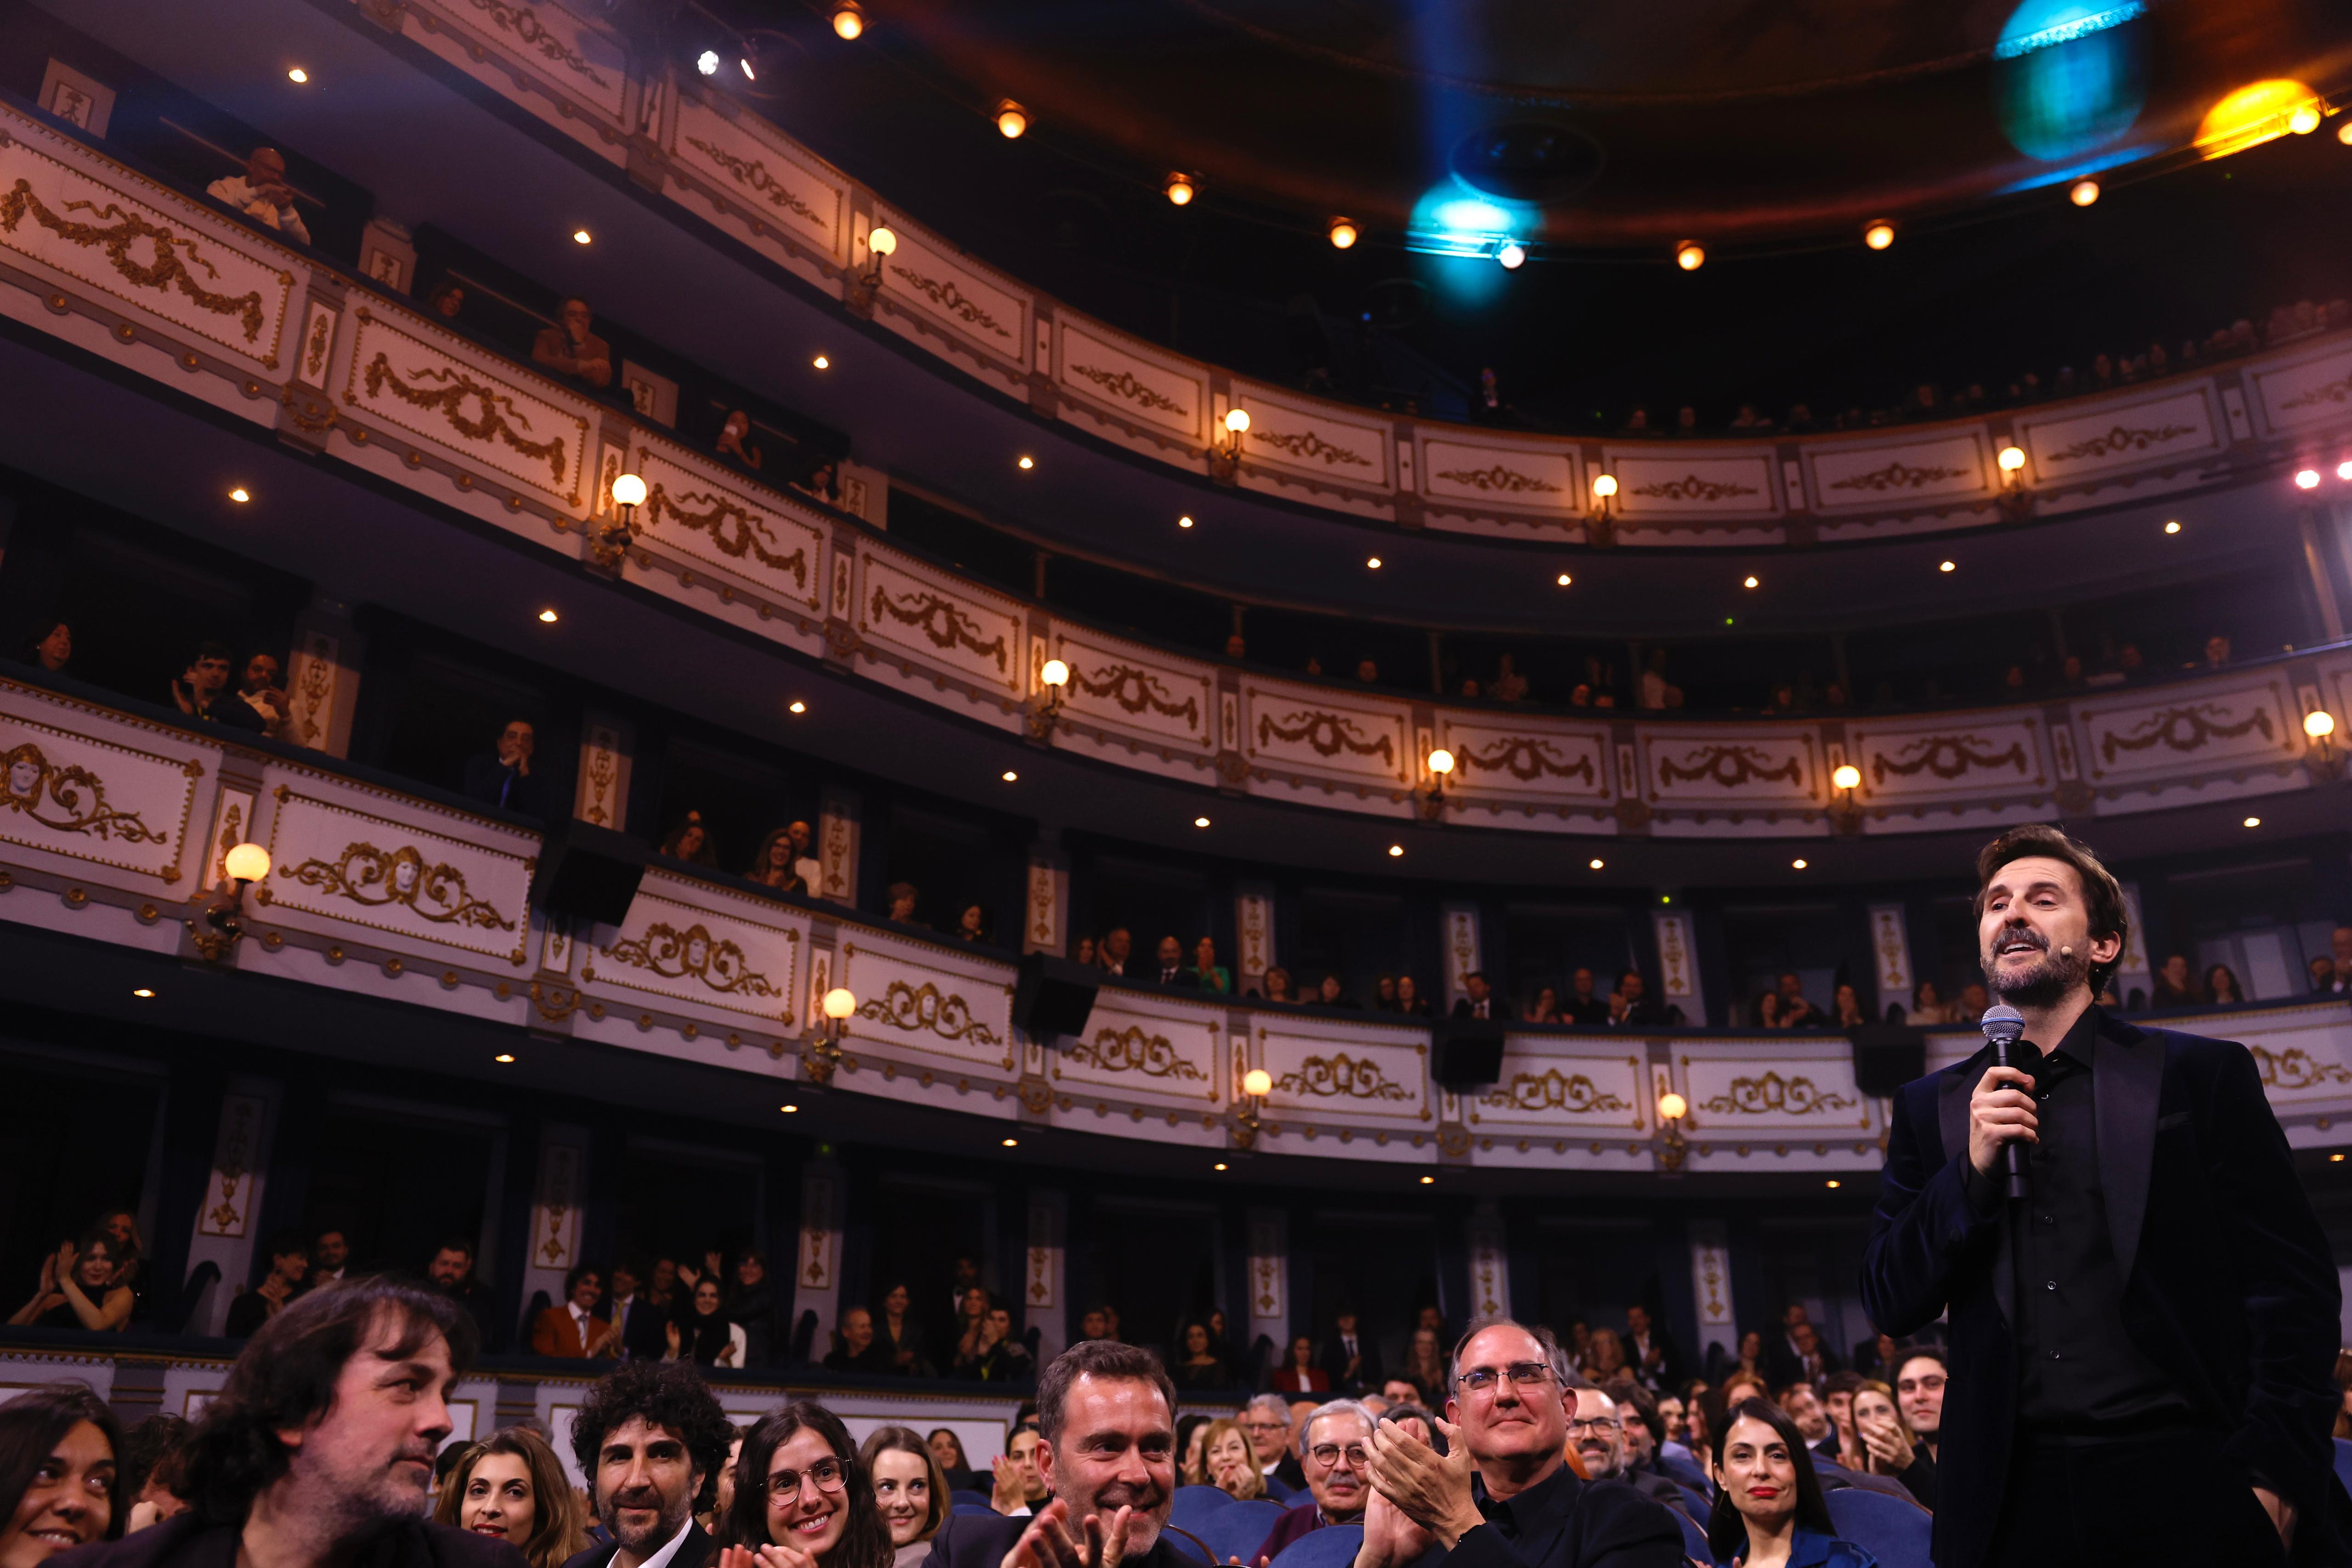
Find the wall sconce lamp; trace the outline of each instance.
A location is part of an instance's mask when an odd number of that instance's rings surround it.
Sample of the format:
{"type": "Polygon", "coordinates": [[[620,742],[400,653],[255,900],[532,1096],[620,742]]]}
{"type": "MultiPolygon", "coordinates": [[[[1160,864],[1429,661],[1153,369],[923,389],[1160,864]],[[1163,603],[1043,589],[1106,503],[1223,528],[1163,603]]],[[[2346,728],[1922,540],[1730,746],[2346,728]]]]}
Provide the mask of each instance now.
{"type": "Polygon", "coordinates": [[[1247,1070],[1242,1079],[1244,1103],[1236,1108],[1232,1136],[1237,1148],[1251,1149],[1263,1125],[1264,1103],[1274,1086],[1272,1075],[1264,1067],[1247,1070]]]}
{"type": "Polygon", "coordinates": [[[224,862],[226,881],[220,894],[205,911],[201,928],[194,919],[184,921],[201,958],[211,965],[225,962],[243,936],[243,898],[248,886],[268,877],[271,869],[270,855],[263,846],[249,841],[239,843],[228,851],[224,862]]]}
{"type": "Polygon", "coordinates": [[[2336,729],[2336,722],[2331,713],[2324,708],[2315,708],[2304,716],[2303,724],[2304,732],[2312,743],[2312,755],[2305,760],[2315,777],[2339,780],[2345,774],[2345,758],[2333,751],[2332,737],[2336,729]]]}
{"type": "Polygon", "coordinates": [[[1592,516],[1605,521],[1612,516],[1615,508],[1615,498],[1619,492],[1619,482],[1612,474],[1603,473],[1594,476],[1591,486],[1593,498],[1592,516]]]}
{"type": "Polygon", "coordinates": [[[861,281],[869,288],[878,287],[881,281],[884,259],[896,252],[898,238],[889,227],[877,225],[870,230],[866,237],[869,264],[867,270],[861,276],[861,281]]]}
{"type": "Polygon", "coordinates": [[[1223,455],[1230,461],[1237,462],[1241,455],[1242,438],[1251,426],[1252,420],[1247,409],[1234,407],[1228,410],[1222,422],[1227,436],[1223,448],[1223,455]]]}
{"type": "Polygon", "coordinates": [[[1999,504],[2004,514],[2014,520],[2030,516],[2035,507],[2034,496],[2022,476],[2028,457],[2023,449],[2014,444],[2002,447],[1997,455],[1997,465],[2003,477],[1999,504]]]}
{"type": "Polygon", "coordinates": [[[846,1020],[856,1013],[858,1000],[847,988],[837,987],[828,990],[820,1001],[823,1019],[818,1034],[803,1051],[803,1061],[812,1085],[821,1089],[829,1085],[845,1053],[839,1044],[846,1020]]]}
{"type": "Polygon", "coordinates": [[[1852,833],[1860,831],[1862,817],[1856,796],[1862,779],[1861,770],[1851,763],[1841,763],[1832,772],[1832,782],[1837,792],[1837,798],[1831,807],[1831,815],[1842,831],[1852,833]]]}
{"type": "Polygon", "coordinates": [[[1071,676],[1070,668],[1064,660],[1047,659],[1040,667],[1038,677],[1042,689],[1042,706],[1034,697],[1026,723],[1027,732],[1034,740],[1043,741],[1048,738],[1055,727],[1071,676]]]}
{"type": "Polygon", "coordinates": [[[1435,821],[1442,820],[1444,811],[1444,794],[1447,779],[1457,766],[1457,758],[1449,750],[1439,747],[1429,753],[1425,761],[1431,782],[1422,793],[1420,802],[1420,815],[1425,820],[1435,821]]]}
{"type": "Polygon", "coordinates": [[[629,544],[637,536],[633,518],[635,511],[647,498],[649,489],[642,477],[633,473],[624,473],[614,478],[609,490],[618,516],[604,524],[592,546],[592,554],[597,565],[609,570],[617,568],[625,556],[629,544]]]}
{"type": "Polygon", "coordinates": [[[1687,1114],[1688,1105],[1684,1096],[1669,1088],[1661,1092],[1656,1102],[1662,1136],[1659,1159],[1662,1168],[1670,1172],[1682,1170],[1687,1157],[1687,1145],[1681,1129],[1682,1119],[1687,1114]]]}

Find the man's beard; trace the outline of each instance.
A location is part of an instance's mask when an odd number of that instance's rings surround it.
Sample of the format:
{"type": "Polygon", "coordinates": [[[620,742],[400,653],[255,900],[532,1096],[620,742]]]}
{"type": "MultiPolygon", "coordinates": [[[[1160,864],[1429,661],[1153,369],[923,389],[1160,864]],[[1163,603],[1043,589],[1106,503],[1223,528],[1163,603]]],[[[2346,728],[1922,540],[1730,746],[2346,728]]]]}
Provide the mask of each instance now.
{"type": "Polygon", "coordinates": [[[1612,1456],[1604,1444],[1597,1452],[1591,1448],[1580,1444],[1578,1453],[1583,1466],[1587,1479],[1596,1480],[1615,1479],[1625,1469],[1622,1453],[1612,1456]]]}
{"type": "Polygon", "coordinates": [[[332,1522],[331,1533],[338,1547],[370,1540],[398,1525],[421,1520],[426,1513],[427,1495],[425,1488],[394,1479],[394,1465],[420,1458],[429,1467],[435,1459],[431,1450],[423,1448],[404,1453],[379,1471],[375,1485],[336,1486],[326,1489],[332,1522]]]}
{"type": "Polygon", "coordinates": [[[2022,926],[2010,926],[1997,932],[1992,944],[1994,953],[2013,937],[2020,936],[2041,946],[2040,959],[2022,971],[2003,975],[1994,956],[1988,955],[1979,962],[1989,989],[2002,1001],[2013,1005],[2039,1008],[2053,1007],[2088,983],[2090,962],[2084,954],[2053,953],[2039,934],[2022,926]]]}
{"type": "Polygon", "coordinates": [[[649,1488],[641,1492],[616,1493],[605,1500],[600,1511],[600,1521],[622,1546],[635,1554],[643,1555],[648,1547],[657,1547],[681,1528],[684,1520],[671,1521],[663,1510],[664,1500],[649,1488]],[[655,1512],[656,1523],[642,1531],[633,1531],[619,1522],[622,1508],[655,1512]]]}

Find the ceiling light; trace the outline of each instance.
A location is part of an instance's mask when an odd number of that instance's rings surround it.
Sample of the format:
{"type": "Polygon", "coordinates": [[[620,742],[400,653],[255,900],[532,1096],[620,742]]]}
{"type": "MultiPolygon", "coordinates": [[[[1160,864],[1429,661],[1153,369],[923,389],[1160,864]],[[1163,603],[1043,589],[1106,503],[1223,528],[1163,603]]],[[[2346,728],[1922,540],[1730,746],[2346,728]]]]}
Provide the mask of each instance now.
{"type": "Polygon", "coordinates": [[[1681,269],[1687,271],[1696,270],[1705,264],[1706,252],[1703,246],[1696,241],[1684,241],[1675,248],[1675,258],[1681,269]]]}
{"type": "Polygon", "coordinates": [[[2257,816],[2250,816],[2243,819],[2242,827],[2249,829],[2256,829],[2262,825],[2262,819],[2257,816]]]}
{"type": "Polygon", "coordinates": [[[1865,246],[1874,250],[1885,250],[1892,245],[1895,237],[1895,228],[1891,223],[1883,220],[1871,223],[1864,228],[1864,235],[1865,246]]]}
{"type": "Polygon", "coordinates": [[[1018,1140],[1013,1137],[1006,1137],[1001,1140],[1002,1146],[1008,1148],[1017,1147],[1018,1140]]]}
{"type": "Polygon", "coordinates": [[[250,501],[250,493],[242,486],[232,487],[228,493],[229,497],[233,502],[243,504],[250,501]]]}
{"type": "Polygon", "coordinates": [[[1593,858],[1589,862],[1589,868],[1595,871],[1604,869],[1604,862],[1599,858],[1593,858]]]}
{"type": "Polygon", "coordinates": [[[1003,781],[1008,782],[1017,781],[1018,778],[1017,770],[1007,769],[1001,776],[1003,781]]]}
{"type": "Polygon", "coordinates": [[[1270,1072],[1262,1067],[1248,1070],[1243,1076],[1243,1090],[1244,1094],[1255,1098],[1263,1099],[1270,1094],[1274,1086],[1274,1081],[1270,1072]]]}
{"type": "Polygon", "coordinates": [[[755,81],[757,80],[755,70],[749,55],[738,58],[739,67],[746,79],[755,81]]]}
{"type": "Polygon", "coordinates": [[[1352,246],[1358,241],[1359,232],[1356,225],[1349,219],[1341,217],[1331,220],[1328,229],[1328,235],[1334,247],[1344,250],[1352,246]]]}
{"type": "Polygon", "coordinates": [[[994,112],[995,124],[1003,136],[1009,140],[1017,139],[1024,133],[1029,124],[1028,111],[1012,99],[1003,99],[998,104],[994,112]]]}
{"type": "Polygon", "coordinates": [[[2004,473],[2015,473],[2022,469],[2026,462],[2026,455],[2021,447],[2012,444],[2002,447],[1997,457],[1998,467],[2004,473]]]}
{"type": "Polygon", "coordinates": [[[1591,483],[1592,493],[1598,497],[1605,499],[1617,495],[1619,486],[1616,477],[1612,474],[1603,473],[1595,476],[1591,483]]]}
{"type": "Polygon", "coordinates": [[[829,369],[830,361],[826,355],[821,353],[814,356],[812,362],[814,368],[822,371],[829,369]]]}
{"type": "Polygon", "coordinates": [[[2342,1152],[2330,1155],[2330,1163],[2343,1163],[2347,1157],[2342,1152]]]}
{"type": "Polygon", "coordinates": [[[1572,579],[1570,574],[1563,572],[1558,575],[1556,581],[1558,586],[1566,587],[1571,584],[1572,579]]]}
{"type": "Polygon", "coordinates": [[[586,246],[592,243],[593,236],[589,231],[583,227],[575,230],[572,236],[575,243],[582,246],[586,246]]]}
{"type": "Polygon", "coordinates": [[[1168,200],[1174,205],[1182,206],[1190,204],[1197,193],[1196,187],[1191,176],[1180,172],[1169,174],[1163,188],[1168,200]]]}
{"type": "Polygon", "coordinates": [[[837,36],[845,41],[853,41],[861,37],[866,26],[859,6],[854,4],[843,4],[836,6],[832,16],[832,25],[837,36]]]}
{"type": "Polygon", "coordinates": [[[560,619],[558,613],[553,608],[547,608],[539,612],[538,619],[543,623],[553,624],[560,619]]]}
{"type": "Polygon", "coordinates": [[[1939,563],[1939,572],[1948,573],[1953,572],[1956,569],[1956,563],[1949,559],[1945,559],[1939,563]]]}
{"type": "Polygon", "coordinates": [[[2340,127],[2337,134],[2339,141],[2347,145],[2352,145],[2352,119],[2347,119],[2344,124],[2340,127]]]}
{"type": "MultiPolygon", "coordinates": [[[[1223,1162],[1216,1162],[1213,1168],[1218,1172],[1224,1172],[1229,1168],[1227,1163],[1223,1162]]],[[[2338,1158],[2342,1158],[2339,1155],[2338,1158]]]]}
{"type": "Polygon", "coordinates": [[[1034,469],[1034,458],[1025,455],[1020,457],[1017,462],[1017,466],[1024,471],[1034,469]]]}
{"type": "Polygon", "coordinates": [[[1044,685],[1057,688],[1067,685],[1071,677],[1071,671],[1066,661],[1056,658],[1047,660],[1040,666],[1039,678],[1044,685]]]}
{"type": "Polygon", "coordinates": [[[707,78],[716,74],[721,63],[720,57],[715,50],[705,50],[697,57],[696,67],[699,74],[707,78]]]}
{"type": "Polygon", "coordinates": [[[2294,482],[2297,487],[2307,490],[2315,488],[2320,482],[2321,476],[2316,469],[2306,468],[2298,471],[2294,476],[2294,482]]]}
{"type": "Polygon", "coordinates": [[[1432,773],[1442,775],[1449,774],[1454,769],[1456,760],[1454,754],[1449,750],[1440,747],[1431,751],[1427,759],[1427,767],[1432,773]]]}
{"type": "Polygon", "coordinates": [[[1404,852],[1402,844],[1392,844],[1389,847],[1388,853],[1391,858],[1401,858],[1404,852]]]}
{"type": "Polygon", "coordinates": [[[1189,529],[1194,527],[1194,519],[1189,516],[1181,516],[1178,520],[1178,525],[1181,528],[1189,529]]]}
{"type": "Polygon", "coordinates": [[[1808,868],[1808,861],[1801,856],[1791,861],[1792,869],[1801,871],[1808,868]]]}
{"type": "Polygon", "coordinates": [[[1842,1183],[1834,1177],[1825,1180],[1825,1187],[1832,1190],[1840,1188],[1842,1183]]]}
{"type": "Polygon", "coordinates": [[[2168,520],[2164,526],[2164,532],[2168,535],[2178,535],[2181,530],[2181,524],[2177,520],[2168,520]]]}
{"type": "Polygon", "coordinates": [[[806,705],[803,701],[796,699],[788,705],[788,712],[794,715],[801,715],[806,713],[806,705]]]}
{"type": "Polygon", "coordinates": [[[1367,559],[1366,564],[1369,569],[1375,570],[1381,569],[1383,564],[1381,558],[1375,556],[1367,559]]]}
{"type": "Polygon", "coordinates": [[[309,73],[302,68],[297,66],[289,69],[288,74],[289,79],[296,85],[307,84],[309,80],[309,73]]]}
{"type": "Polygon", "coordinates": [[[1434,1185],[1435,1176],[1428,1175],[1424,1175],[1420,1177],[1420,1185],[1434,1185]]]}
{"type": "Polygon", "coordinates": [[[1527,252],[1524,246],[1515,240],[1504,244],[1497,252],[1496,259],[1505,269],[1513,270],[1519,268],[1527,259],[1527,252]]]}
{"type": "Polygon", "coordinates": [[[642,476],[632,473],[625,473],[616,476],[612,482],[609,492],[614,502],[620,507],[632,509],[645,503],[650,491],[642,476]]]}
{"type": "Polygon", "coordinates": [[[142,987],[134,989],[131,994],[136,998],[142,999],[151,999],[155,996],[155,992],[151,988],[142,987]]]}
{"type": "Polygon", "coordinates": [[[2288,130],[2294,134],[2308,134],[2316,129],[2321,120],[2320,110],[2315,103],[2306,102],[2294,110],[2288,118],[2288,130]]]}
{"type": "Polygon", "coordinates": [[[1207,829],[1211,824],[1211,819],[1205,816],[1198,816],[1193,821],[1193,826],[1197,829],[1207,829]]]}
{"type": "Polygon", "coordinates": [[[796,1103],[787,1103],[780,1106],[780,1113],[797,1113],[799,1108],[796,1103]]]}
{"type": "Polygon", "coordinates": [[[1743,579],[1742,586],[1746,589],[1752,590],[1757,589],[1759,585],[1759,580],[1755,575],[1749,575],[1743,579]]]}
{"type": "Polygon", "coordinates": [[[2085,178],[2075,183],[2069,191],[2069,200],[2078,207],[2086,207],[2096,203],[2101,196],[2101,186],[2095,179],[2085,178]]]}
{"type": "Polygon", "coordinates": [[[502,1064],[513,1064],[517,1059],[512,1053],[501,1052],[495,1056],[494,1061],[502,1064]]]}
{"type": "Polygon", "coordinates": [[[2336,470],[2336,476],[2341,480],[2352,481],[2352,461],[2346,461],[2339,464],[2336,470]]]}

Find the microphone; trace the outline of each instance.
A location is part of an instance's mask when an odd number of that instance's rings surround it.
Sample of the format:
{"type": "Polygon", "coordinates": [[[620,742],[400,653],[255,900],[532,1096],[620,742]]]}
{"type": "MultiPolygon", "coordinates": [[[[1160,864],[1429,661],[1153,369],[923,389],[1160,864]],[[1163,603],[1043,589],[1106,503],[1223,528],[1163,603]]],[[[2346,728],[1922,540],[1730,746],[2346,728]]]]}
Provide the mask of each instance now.
{"type": "MultiPolygon", "coordinates": [[[[2003,1003],[1988,1009],[1980,1017],[1980,1028],[1992,1049],[1995,1066],[2015,1067],[2012,1052],[2023,1035],[2024,1021],[2019,1010],[2003,1003]]],[[[2019,1201],[2029,1197],[2025,1150],[2021,1142],[2012,1141],[2003,1145],[2006,1197],[2019,1201]]]]}

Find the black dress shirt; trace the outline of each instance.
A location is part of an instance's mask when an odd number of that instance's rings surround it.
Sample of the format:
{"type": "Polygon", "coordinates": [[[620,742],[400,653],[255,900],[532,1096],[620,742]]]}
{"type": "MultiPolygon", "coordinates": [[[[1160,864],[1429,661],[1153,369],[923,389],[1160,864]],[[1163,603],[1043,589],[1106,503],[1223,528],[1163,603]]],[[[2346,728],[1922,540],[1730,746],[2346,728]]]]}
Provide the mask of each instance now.
{"type": "MultiPolygon", "coordinates": [[[[2000,1238],[2014,1265],[2020,1418],[2024,1428],[2067,1436],[2137,1435],[2154,1426],[2188,1424],[2197,1416],[2184,1392],[2133,1343],[2121,1316],[2124,1287],[2111,1240],[2098,1157],[2092,1071],[2096,1032],[2096,1010],[2086,1009],[2054,1050],[2045,1052],[2035,1074],[2039,1139],[2029,1155],[2030,1199],[2007,1207],[2000,1238]]],[[[1970,1197],[1979,1204],[2000,1202],[2000,1181],[1977,1180],[1970,1171],[1970,1197]]]]}
{"type": "Polygon", "coordinates": [[[1474,1497],[1487,1522],[1464,1535],[1445,1559],[1446,1568],[1685,1568],[1684,1536],[1667,1508],[1622,1481],[1585,1481],[1564,1463],[1549,1478],[1507,1500],[1497,1500],[1487,1495],[1482,1479],[1474,1480],[1474,1497]]]}

